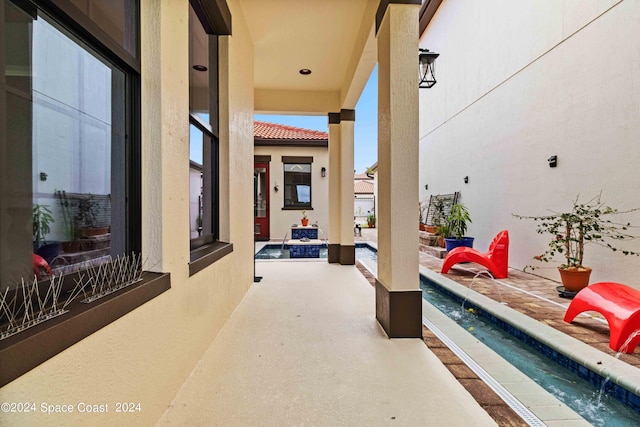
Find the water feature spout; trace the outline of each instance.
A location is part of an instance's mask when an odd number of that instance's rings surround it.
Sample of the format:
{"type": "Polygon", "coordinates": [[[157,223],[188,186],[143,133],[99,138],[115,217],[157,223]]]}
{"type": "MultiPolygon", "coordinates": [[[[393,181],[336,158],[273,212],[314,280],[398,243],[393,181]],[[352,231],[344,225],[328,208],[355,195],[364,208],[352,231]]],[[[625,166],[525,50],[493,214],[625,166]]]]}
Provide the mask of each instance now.
{"type": "Polygon", "coordinates": [[[285,234],[285,235],[282,242],[281,250],[284,250],[284,247],[287,240],[288,230],[285,234]]]}

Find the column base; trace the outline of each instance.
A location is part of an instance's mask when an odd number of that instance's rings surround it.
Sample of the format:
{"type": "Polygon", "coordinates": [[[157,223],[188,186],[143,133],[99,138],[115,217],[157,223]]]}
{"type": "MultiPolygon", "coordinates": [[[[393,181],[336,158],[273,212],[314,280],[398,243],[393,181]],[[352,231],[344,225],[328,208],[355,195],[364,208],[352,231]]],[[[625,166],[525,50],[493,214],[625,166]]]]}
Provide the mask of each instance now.
{"type": "Polygon", "coordinates": [[[331,263],[339,263],[340,261],[340,245],[338,244],[329,244],[328,247],[328,262],[331,263]]]}
{"type": "Polygon", "coordinates": [[[355,245],[340,245],[340,265],[355,265],[355,245]]]}
{"type": "Polygon", "coordinates": [[[376,318],[387,334],[391,338],[422,338],[422,293],[420,289],[414,290],[390,291],[380,282],[376,278],[376,318]]]}

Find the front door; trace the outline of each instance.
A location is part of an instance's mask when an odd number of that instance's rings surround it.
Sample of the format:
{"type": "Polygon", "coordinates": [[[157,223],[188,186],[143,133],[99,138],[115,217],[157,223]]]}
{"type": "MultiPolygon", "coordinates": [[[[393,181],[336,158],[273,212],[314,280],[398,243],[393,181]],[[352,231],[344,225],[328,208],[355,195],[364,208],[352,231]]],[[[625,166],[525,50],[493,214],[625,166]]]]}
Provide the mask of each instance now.
{"type": "Polygon", "coordinates": [[[269,225],[269,211],[269,163],[256,162],[254,165],[254,211],[255,225],[254,230],[256,240],[269,240],[270,236],[269,225]]]}

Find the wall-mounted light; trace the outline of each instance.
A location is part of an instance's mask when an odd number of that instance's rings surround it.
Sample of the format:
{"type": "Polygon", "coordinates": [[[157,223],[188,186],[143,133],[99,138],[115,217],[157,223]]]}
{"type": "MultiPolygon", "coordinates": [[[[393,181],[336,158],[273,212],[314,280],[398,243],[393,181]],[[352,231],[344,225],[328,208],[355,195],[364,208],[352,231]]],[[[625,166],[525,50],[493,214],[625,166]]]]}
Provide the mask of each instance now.
{"type": "Polygon", "coordinates": [[[326,167],[322,167],[321,170],[321,177],[324,177],[322,178],[326,177],[326,167]]]}
{"type": "Polygon", "coordinates": [[[552,168],[557,167],[557,156],[555,155],[553,155],[547,159],[549,166],[550,167],[552,168]]]}
{"type": "Polygon", "coordinates": [[[465,184],[467,184],[469,182],[469,178],[470,177],[466,176],[463,178],[465,184]]]}
{"type": "Polygon", "coordinates": [[[429,88],[433,87],[436,83],[435,74],[435,61],[439,54],[434,52],[432,52],[427,49],[422,49],[421,47],[419,55],[419,76],[420,80],[419,85],[420,88],[429,88]]]}
{"type": "Polygon", "coordinates": [[[425,184],[425,190],[428,190],[428,184],[425,184]]]}
{"type": "Polygon", "coordinates": [[[204,72],[208,70],[208,67],[204,66],[205,65],[196,64],[195,66],[194,64],[192,68],[197,71],[204,72]]]}
{"type": "Polygon", "coordinates": [[[41,182],[42,181],[46,181],[48,177],[48,174],[44,172],[40,172],[39,177],[41,182]]]}
{"type": "Polygon", "coordinates": [[[274,191],[277,192],[279,191],[279,187],[277,183],[277,182],[276,180],[274,187],[274,191]]]}

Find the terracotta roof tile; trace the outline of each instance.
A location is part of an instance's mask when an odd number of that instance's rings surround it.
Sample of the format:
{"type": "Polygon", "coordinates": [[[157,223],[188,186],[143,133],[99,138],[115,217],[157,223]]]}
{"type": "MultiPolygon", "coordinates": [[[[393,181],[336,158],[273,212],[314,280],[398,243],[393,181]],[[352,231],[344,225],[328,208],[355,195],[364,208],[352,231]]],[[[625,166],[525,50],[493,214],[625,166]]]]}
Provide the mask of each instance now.
{"type": "Polygon", "coordinates": [[[320,131],[306,129],[284,125],[258,121],[254,121],[254,137],[262,139],[295,140],[328,140],[328,133],[320,131]]]}
{"type": "Polygon", "coordinates": [[[357,180],[358,181],[354,181],[354,193],[359,194],[373,194],[374,192],[374,186],[373,181],[357,180]]]}

